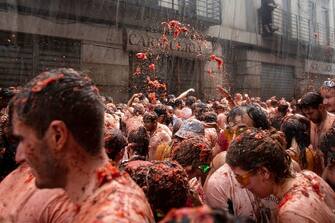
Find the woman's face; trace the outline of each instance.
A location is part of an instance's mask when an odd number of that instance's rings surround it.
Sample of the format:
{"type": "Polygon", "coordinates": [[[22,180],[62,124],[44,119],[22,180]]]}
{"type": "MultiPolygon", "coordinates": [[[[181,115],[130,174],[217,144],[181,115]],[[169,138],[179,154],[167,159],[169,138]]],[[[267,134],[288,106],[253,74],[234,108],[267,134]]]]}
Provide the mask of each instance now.
{"type": "Polygon", "coordinates": [[[239,182],[242,188],[245,188],[252,192],[254,195],[260,198],[264,198],[267,197],[272,194],[273,188],[273,183],[270,177],[270,173],[267,169],[263,167],[247,171],[242,169],[239,167],[234,167],[232,169],[235,175],[235,179],[239,182]]]}

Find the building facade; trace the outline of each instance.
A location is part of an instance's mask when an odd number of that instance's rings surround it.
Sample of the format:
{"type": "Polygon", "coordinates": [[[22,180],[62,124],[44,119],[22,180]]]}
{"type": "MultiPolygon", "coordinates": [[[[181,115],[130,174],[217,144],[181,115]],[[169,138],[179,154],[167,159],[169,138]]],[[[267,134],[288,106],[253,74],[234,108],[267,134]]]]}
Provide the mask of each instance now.
{"type": "MultiPolygon", "coordinates": [[[[161,34],[161,23],[174,19],[187,23],[191,27],[204,33],[213,25],[221,24],[221,0],[111,0],[106,1],[98,0],[37,0],[31,1],[9,0],[0,0],[0,87],[17,86],[23,84],[32,77],[42,71],[58,67],[70,67],[87,71],[98,86],[102,94],[110,96],[117,102],[125,102],[132,93],[143,91],[145,76],[137,76],[133,75],[139,62],[135,56],[137,52],[142,52],[156,48],[161,34]]],[[[215,87],[208,76],[206,70],[209,56],[212,50],[212,42],[205,40],[207,48],[205,49],[192,39],[182,38],[178,42],[178,48],[173,42],[163,54],[153,52],[152,55],[157,56],[156,77],[167,83],[169,92],[177,94],[191,87],[195,89],[199,97],[212,97],[211,93],[215,87]]]]}
{"type": "Polygon", "coordinates": [[[157,58],[155,76],[167,83],[169,92],[177,94],[191,87],[196,89],[197,95],[205,99],[217,97],[215,88],[217,84],[226,86],[233,92],[242,92],[254,96],[260,96],[265,99],[273,95],[289,98],[298,97],[309,90],[318,88],[325,79],[334,75],[335,21],[335,0],[107,0],[37,0],[31,1],[9,0],[0,0],[0,87],[21,85],[41,71],[58,67],[70,67],[87,71],[99,87],[103,94],[111,96],[117,101],[126,101],[132,93],[143,91],[146,77],[133,75],[139,64],[135,55],[139,52],[144,52],[150,49],[157,58]],[[154,51],[162,33],[162,23],[173,19],[188,24],[204,36],[205,47],[197,41],[185,38],[179,39],[178,43],[171,41],[167,51],[163,53],[154,51]],[[208,60],[210,53],[223,58],[225,63],[224,71],[210,75],[211,71],[217,70],[215,63],[208,60]]]}
{"type": "Polygon", "coordinates": [[[297,98],[309,90],[318,89],[324,80],[335,76],[334,51],[335,45],[334,22],[335,18],[334,11],[334,0],[222,0],[222,24],[210,27],[208,34],[214,37],[221,46],[229,71],[230,78],[229,83],[234,92],[243,92],[253,96],[261,96],[264,100],[274,95],[287,98],[297,98]]]}

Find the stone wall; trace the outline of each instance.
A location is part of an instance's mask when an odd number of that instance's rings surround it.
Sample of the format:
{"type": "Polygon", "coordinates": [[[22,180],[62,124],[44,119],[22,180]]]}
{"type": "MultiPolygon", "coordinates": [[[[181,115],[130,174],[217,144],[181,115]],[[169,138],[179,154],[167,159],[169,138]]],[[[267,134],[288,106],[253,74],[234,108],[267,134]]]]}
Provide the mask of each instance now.
{"type": "Polygon", "coordinates": [[[234,75],[234,92],[240,92],[247,93],[251,96],[260,96],[261,92],[261,79],[262,63],[266,63],[285,66],[294,66],[294,76],[296,84],[294,89],[295,95],[299,97],[305,92],[310,82],[306,79],[307,75],[304,71],[304,60],[297,58],[293,58],[289,56],[285,57],[280,57],[270,53],[253,50],[239,50],[236,57],[237,59],[234,64],[236,67],[234,75]]]}
{"type": "Polygon", "coordinates": [[[96,25],[92,24],[72,23],[67,24],[55,23],[50,20],[42,19],[38,17],[26,15],[19,15],[13,12],[0,12],[0,30],[25,33],[48,36],[60,37],[79,40],[82,42],[81,57],[81,69],[89,71],[91,77],[99,87],[102,93],[113,97],[115,101],[126,101],[128,98],[129,60],[128,53],[123,50],[123,39],[122,30],[112,26],[96,25]]]}

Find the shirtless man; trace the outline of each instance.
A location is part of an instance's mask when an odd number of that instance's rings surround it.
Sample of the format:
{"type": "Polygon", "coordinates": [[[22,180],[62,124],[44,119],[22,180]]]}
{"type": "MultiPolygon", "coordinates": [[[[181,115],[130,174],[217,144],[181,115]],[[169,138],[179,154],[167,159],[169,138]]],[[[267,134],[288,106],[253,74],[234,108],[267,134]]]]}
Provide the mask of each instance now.
{"type": "Polygon", "coordinates": [[[335,115],[328,112],[326,110],[323,104],[323,99],[321,95],[319,93],[315,92],[309,92],[302,97],[300,102],[300,106],[304,114],[311,122],[311,135],[310,133],[311,138],[311,142],[312,146],[316,149],[319,149],[320,138],[324,135],[323,134],[329,130],[335,122],[335,115]]]}
{"type": "Polygon", "coordinates": [[[125,134],[127,135],[132,131],[137,129],[142,126],[143,126],[143,122],[142,115],[144,114],[145,110],[144,106],[141,104],[133,104],[133,106],[129,108],[123,118],[123,122],[124,122],[126,126],[126,130],[125,134]]]}
{"type": "Polygon", "coordinates": [[[304,115],[310,120],[310,136],[311,148],[313,164],[312,167],[314,172],[321,176],[324,168],[324,164],[322,152],[320,150],[320,140],[323,136],[326,131],[331,128],[331,127],[335,121],[335,115],[327,112],[324,105],[322,104],[323,100],[322,96],[316,92],[307,92],[301,99],[299,103],[299,107],[304,115]]]}
{"type": "Polygon", "coordinates": [[[168,127],[160,123],[158,123],[158,117],[156,113],[152,112],[148,112],[143,115],[143,119],[144,125],[146,129],[149,133],[150,137],[149,149],[148,160],[155,160],[156,158],[156,153],[157,147],[161,144],[165,143],[166,144],[170,144],[172,135],[171,136],[171,132],[168,128],[168,127]]]}
{"type": "Polygon", "coordinates": [[[31,168],[25,163],[23,163],[15,170],[8,175],[0,184],[0,221],[13,223],[18,222],[41,223],[71,223],[76,212],[76,208],[62,189],[38,189],[35,185],[35,179],[31,172],[31,168]]]}
{"type": "Polygon", "coordinates": [[[35,179],[35,185],[39,188],[62,188],[70,199],[77,206],[77,213],[72,223],[85,223],[97,221],[102,222],[153,222],[152,212],[143,192],[130,178],[127,174],[121,172],[109,163],[107,155],[103,148],[104,108],[97,90],[90,79],[72,69],[58,69],[42,73],[27,84],[15,97],[13,101],[13,116],[11,120],[13,124],[13,133],[19,140],[16,159],[18,163],[25,161],[30,166],[35,179]]]}

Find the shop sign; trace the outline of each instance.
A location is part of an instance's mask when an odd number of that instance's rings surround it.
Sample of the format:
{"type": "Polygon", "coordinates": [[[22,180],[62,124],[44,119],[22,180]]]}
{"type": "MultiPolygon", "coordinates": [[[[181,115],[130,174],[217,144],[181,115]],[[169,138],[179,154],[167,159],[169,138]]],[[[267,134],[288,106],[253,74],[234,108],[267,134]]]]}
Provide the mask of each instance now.
{"type": "Polygon", "coordinates": [[[305,72],[310,73],[320,74],[327,75],[335,75],[335,64],[328,63],[317,61],[309,60],[305,60],[305,72]]]}
{"type": "Polygon", "coordinates": [[[148,51],[159,54],[162,53],[166,53],[170,55],[182,57],[204,59],[208,59],[208,57],[212,51],[212,46],[211,42],[205,40],[199,41],[191,40],[184,38],[177,38],[175,41],[172,37],[168,39],[167,44],[164,48],[161,42],[162,34],[135,30],[127,29],[126,32],[126,50],[131,51],[138,51],[136,52],[144,51],[148,51]]]}

